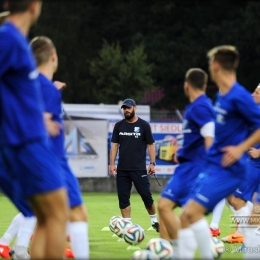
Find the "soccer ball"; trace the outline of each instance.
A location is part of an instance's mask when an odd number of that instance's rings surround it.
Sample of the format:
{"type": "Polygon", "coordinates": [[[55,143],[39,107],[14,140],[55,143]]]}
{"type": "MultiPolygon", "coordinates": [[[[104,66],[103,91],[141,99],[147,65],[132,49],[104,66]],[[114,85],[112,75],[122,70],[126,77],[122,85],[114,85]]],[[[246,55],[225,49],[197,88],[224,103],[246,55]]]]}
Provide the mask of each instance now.
{"type": "Polygon", "coordinates": [[[131,259],[132,260],[159,260],[159,257],[155,254],[149,250],[136,250],[131,259]]]}
{"type": "Polygon", "coordinates": [[[219,239],[216,237],[212,237],[211,240],[211,249],[213,253],[214,258],[216,259],[220,258],[220,256],[224,253],[225,249],[224,243],[219,239]]]}
{"type": "Polygon", "coordinates": [[[168,260],[172,259],[173,255],[173,248],[171,244],[167,240],[160,238],[154,238],[150,240],[147,245],[146,248],[158,256],[160,260],[168,260]]]}
{"type": "Polygon", "coordinates": [[[113,233],[114,231],[115,225],[118,220],[122,219],[122,217],[120,216],[114,216],[110,219],[109,224],[109,228],[113,233]]]}
{"type": "Polygon", "coordinates": [[[114,232],[118,237],[122,238],[126,229],[127,228],[132,225],[132,222],[123,218],[121,219],[119,219],[116,223],[114,228],[114,232]]]}
{"type": "Polygon", "coordinates": [[[140,225],[136,224],[132,224],[132,225],[126,228],[125,232],[123,237],[126,242],[131,245],[136,245],[143,241],[145,234],[143,229],[140,225]]]}

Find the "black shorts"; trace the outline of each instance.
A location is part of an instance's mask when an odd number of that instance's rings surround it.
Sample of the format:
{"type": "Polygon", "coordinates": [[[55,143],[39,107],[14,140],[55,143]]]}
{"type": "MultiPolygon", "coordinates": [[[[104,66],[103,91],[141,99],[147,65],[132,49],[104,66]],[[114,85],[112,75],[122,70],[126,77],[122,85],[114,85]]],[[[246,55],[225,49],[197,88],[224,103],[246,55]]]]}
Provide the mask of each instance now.
{"type": "Polygon", "coordinates": [[[146,207],[149,208],[151,207],[154,201],[151,194],[150,189],[150,184],[147,172],[146,170],[130,171],[126,171],[118,170],[117,173],[117,189],[118,193],[119,205],[120,209],[122,209],[127,208],[130,204],[130,195],[132,187],[132,183],[134,183],[134,185],[137,191],[141,197],[146,207]]]}

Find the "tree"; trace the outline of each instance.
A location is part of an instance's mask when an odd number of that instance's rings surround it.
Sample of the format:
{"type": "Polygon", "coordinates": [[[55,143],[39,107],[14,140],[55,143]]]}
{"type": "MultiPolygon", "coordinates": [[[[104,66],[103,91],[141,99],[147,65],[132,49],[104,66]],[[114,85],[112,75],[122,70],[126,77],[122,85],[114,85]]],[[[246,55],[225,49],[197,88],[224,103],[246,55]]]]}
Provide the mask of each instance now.
{"type": "Polygon", "coordinates": [[[95,93],[99,98],[100,102],[104,103],[113,104],[118,103],[118,101],[130,97],[136,100],[137,102],[141,100],[144,92],[148,89],[154,88],[154,84],[151,77],[152,65],[146,63],[147,56],[144,51],[144,45],[140,44],[133,49],[126,53],[123,53],[119,43],[114,44],[110,44],[105,40],[103,46],[99,53],[99,57],[90,62],[90,68],[89,70],[90,74],[95,80],[97,87],[95,93]]]}

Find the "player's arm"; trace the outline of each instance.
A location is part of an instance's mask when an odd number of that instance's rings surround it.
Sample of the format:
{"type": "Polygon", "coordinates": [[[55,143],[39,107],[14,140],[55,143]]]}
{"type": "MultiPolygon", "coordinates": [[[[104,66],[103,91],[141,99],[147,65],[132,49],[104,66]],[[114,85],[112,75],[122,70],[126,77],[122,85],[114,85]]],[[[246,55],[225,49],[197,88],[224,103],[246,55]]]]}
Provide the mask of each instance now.
{"type": "Polygon", "coordinates": [[[207,123],[201,127],[200,132],[204,139],[205,149],[208,150],[212,144],[214,140],[215,134],[215,126],[214,122],[209,122],[207,123]]]}
{"type": "Polygon", "coordinates": [[[66,83],[58,81],[54,81],[53,83],[57,89],[61,91],[66,88],[66,83]]]}
{"type": "Polygon", "coordinates": [[[115,163],[116,155],[117,157],[118,147],[118,143],[112,143],[112,146],[110,152],[110,161],[109,172],[112,176],[116,176],[115,175],[117,171],[117,169],[114,163],[115,163]]]}
{"type": "Polygon", "coordinates": [[[155,156],[156,154],[155,147],[154,143],[150,144],[147,144],[148,156],[149,154],[150,161],[151,163],[149,165],[147,170],[148,174],[153,175],[155,172],[155,156]]]}
{"type": "Polygon", "coordinates": [[[44,112],[44,122],[47,130],[50,136],[54,136],[52,137],[59,135],[61,127],[61,125],[57,122],[52,119],[53,117],[54,116],[50,113],[46,112],[44,112]]]}
{"type": "Polygon", "coordinates": [[[237,160],[241,158],[243,154],[249,150],[249,148],[260,142],[260,128],[258,128],[258,129],[254,131],[252,135],[251,135],[244,141],[238,145],[236,146],[228,146],[223,148],[222,151],[226,153],[225,154],[223,157],[222,161],[222,165],[225,167],[229,166],[236,162],[237,160]]]}
{"type": "Polygon", "coordinates": [[[251,158],[255,159],[260,157],[260,149],[257,149],[253,147],[251,147],[248,152],[251,158]]]}

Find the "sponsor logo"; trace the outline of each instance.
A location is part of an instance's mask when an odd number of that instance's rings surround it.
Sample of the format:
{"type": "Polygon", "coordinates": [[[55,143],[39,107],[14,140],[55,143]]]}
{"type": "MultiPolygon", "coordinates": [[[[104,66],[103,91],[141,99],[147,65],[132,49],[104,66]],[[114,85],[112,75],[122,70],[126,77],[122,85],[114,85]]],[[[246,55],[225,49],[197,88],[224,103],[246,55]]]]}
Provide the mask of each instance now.
{"type": "Polygon", "coordinates": [[[139,133],[140,131],[140,127],[135,127],[134,130],[135,133],[139,133]]]}
{"type": "Polygon", "coordinates": [[[164,194],[170,196],[170,197],[174,197],[174,194],[172,194],[172,190],[170,189],[168,189],[168,190],[164,192],[164,194]]]}
{"type": "Polygon", "coordinates": [[[137,139],[140,135],[141,137],[141,133],[135,133],[131,132],[133,133],[129,132],[120,132],[119,135],[128,136],[135,136],[137,139]]]}
{"type": "Polygon", "coordinates": [[[91,145],[87,141],[86,139],[77,127],[75,127],[66,138],[65,141],[65,147],[67,155],[88,155],[94,157],[94,158],[97,157],[97,154],[91,145]]]}

